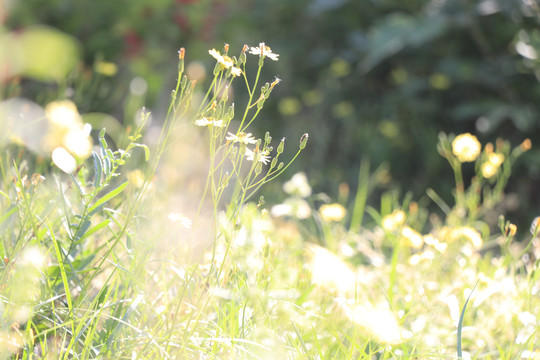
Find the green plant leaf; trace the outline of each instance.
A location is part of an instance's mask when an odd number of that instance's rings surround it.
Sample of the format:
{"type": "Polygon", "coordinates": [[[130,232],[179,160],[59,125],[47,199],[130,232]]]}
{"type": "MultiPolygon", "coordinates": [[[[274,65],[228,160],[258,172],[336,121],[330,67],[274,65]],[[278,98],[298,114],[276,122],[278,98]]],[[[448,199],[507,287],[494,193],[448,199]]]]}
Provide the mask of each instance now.
{"type": "Polygon", "coordinates": [[[91,214],[99,207],[118,195],[126,188],[129,183],[125,182],[120,185],[111,191],[106,194],[98,200],[97,200],[95,204],[88,209],[88,213],[91,214]]]}

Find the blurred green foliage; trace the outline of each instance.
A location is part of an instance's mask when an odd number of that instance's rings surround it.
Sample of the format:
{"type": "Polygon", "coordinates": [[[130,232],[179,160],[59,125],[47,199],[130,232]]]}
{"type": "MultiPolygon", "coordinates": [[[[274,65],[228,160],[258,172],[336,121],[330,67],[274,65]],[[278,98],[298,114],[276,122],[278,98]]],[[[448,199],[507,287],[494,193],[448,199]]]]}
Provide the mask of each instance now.
{"type": "Polygon", "coordinates": [[[155,109],[161,109],[169,100],[168,90],[175,81],[176,51],[181,45],[188,50],[187,59],[207,59],[206,51],[227,42],[235,49],[265,41],[281,58],[273,67],[284,81],[276,90],[277,95],[267,106],[260,132],[269,130],[277,137],[285,136],[296,142],[305,131],[310,133],[309,154],[295,164],[295,168],[305,170],[316,188],[335,193],[339,183],[345,182],[355,189],[360,159],[367,155],[375,166],[387,162],[391,171],[385,186],[422,195],[426,188],[436,186],[447,200],[453,187],[451,170],[436,150],[438,133],[474,132],[483,144],[502,136],[516,145],[529,136],[534,147],[519,164],[508,191],[518,193],[520,202],[501,210],[518,212],[525,223],[532,219],[539,198],[540,160],[535,145],[539,129],[540,32],[538,28],[540,9],[535,1],[486,0],[464,1],[375,0],[371,1],[341,0],[237,0],[231,1],[209,0],[117,0],[113,1],[28,0],[16,2],[9,12],[5,24],[8,29],[20,29],[35,24],[45,24],[76,37],[82,46],[84,63],[90,68],[99,59],[118,64],[118,75],[101,80],[105,90],[87,86],[78,93],[78,104],[83,112],[97,111],[110,113],[120,117],[129,97],[129,83],[135,75],[144,78],[149,86],[142,102],[155,109]]]}

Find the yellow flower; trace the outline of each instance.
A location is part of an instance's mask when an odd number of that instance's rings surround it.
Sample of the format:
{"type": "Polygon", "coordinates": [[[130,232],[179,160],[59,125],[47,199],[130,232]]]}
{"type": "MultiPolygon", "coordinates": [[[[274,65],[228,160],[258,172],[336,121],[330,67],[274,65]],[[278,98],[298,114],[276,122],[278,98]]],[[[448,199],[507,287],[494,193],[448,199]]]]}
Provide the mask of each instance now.
{"type": "Polygon", "coordinates": [[[486,178],[490,178],[496,174],[501,164],[504,162],[505,156],[502,154],[492,152],[488,154],[488,160],[481,165],[481,169],[482,175],[486,178]]]}
{"type": "Polygon", "coordinates": [[[489,162],[486,162],[481,165],[481,169],[482,175],[486,178],[490,178],[494,176],[497,172],[498,171],[498,167],[489,162]]]}
{"type": "Polygon", "coordinates": [[[457,136],[452,143],[452,150],[453,154],[457,157],[460,162],[471,162],[477,159],[480,154],[481,150],[481,145],[476,136],[470,134],[470,133],[466,133],[457,136]]]}
{"type": "Polygon", "coordinates": [[[422,247],[424,240],[421,234],[415,230],[407,226],[402,229],[401,234],[403,243],[408,246],[411,247],[418,249],[422,247]]]}
{"type": "Polygon", "coordinates": [[[488,156],[488,161],[495,166],[500,166],[504,161],[505,157],[503,154],[495,153],[490,153],[488,156]]]}
{"type": "Polygon", "coordinates": [[[325,204],[320,207],[319,211],[320,215],[323,220],[328,222],[333,221],[340,221],[345,217],[346,213],[346,209],[341,205],[337,203],[333,203],[335,204],[325,204]]]}
{"type": "Polygon", "coordinates": [[[439,240],[432,235],[426,235],[425,237],[424,235],[424,240],[425,244],[426,244],[433,247],[438,251],[441,253],[443,253],[447,248],[447,244],[445,243],[440,242],[439,240]]]}
{"type": "Polygon", "coordinates": [[[385,216],[382,221],[382,225],[383,229],[389,232],[391,232],[395,230],[404,224],[406,217],[405,213],[401,210],[395,210],[390,214],[385,216]]]}

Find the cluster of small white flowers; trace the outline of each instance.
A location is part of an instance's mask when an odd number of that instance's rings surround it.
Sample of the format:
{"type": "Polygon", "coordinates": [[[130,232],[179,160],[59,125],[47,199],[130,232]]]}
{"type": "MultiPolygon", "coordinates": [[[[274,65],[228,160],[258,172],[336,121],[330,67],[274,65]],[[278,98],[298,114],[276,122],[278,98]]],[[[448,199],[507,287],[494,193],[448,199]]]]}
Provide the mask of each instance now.
{"type": "Polygon", "coordinates": [[[215,120],[217,119],[202,117],[204,118],[199,119],[195,121],[195,125],[203,127],[206,126],[212,126],[221,128],[226,126],[223,120],[215,120]]]}

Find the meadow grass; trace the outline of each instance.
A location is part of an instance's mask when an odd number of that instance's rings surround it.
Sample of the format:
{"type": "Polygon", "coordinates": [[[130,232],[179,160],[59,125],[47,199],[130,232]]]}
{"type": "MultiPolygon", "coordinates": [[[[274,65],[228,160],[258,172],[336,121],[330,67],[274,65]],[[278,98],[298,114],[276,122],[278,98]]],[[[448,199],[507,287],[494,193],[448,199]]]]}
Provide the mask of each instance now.
{"type": "Polygon", "coordinates": [[[261,187],[283,174],[307,145],[307,133],[296,140],[273,140],[268,132],[261,139],[248,132],[280,79],[262,80],[262,68],[279,59],[263,42],[255,47],[244,47],[237,57],[229,55],[229,46],[208,52],[216,61],[207,91],[202,93],[185,74],[186,50],[180,49],[177,82],[159,134],[152,139],[152,115],[145,110],[118,136],[110,137],[105,129],[98,131],[94,146],[73,102],[59,100],[46,106],[41,121],[48,122],[48,132],[41,134],[49,152],[34,154],[15,132],[2,146],[0,202],[1,300],[0,359],[423,359],[427,358],[540,359],[538,344],[538,223],[535,218],[530,232],[518,228],[501,215],[500,205],[506,201],[504,189],[516,159],[531,147],[529,139],[514,148],[504,140],[482,146],[472,134],[440,135],[438,150],[454,171],[456,185],[453,200],[445,200],[432,188],[418,201],[392,190],[382,194],[379,207],[368,206],[372,192],[390,175],[385,166],[372,170],[367,159],[361,161],[356,192],[350,197],[348,187],[342,184],[337,202],[313,191],[305,174],[285,174],[284,202],[268,206],[259,194],[261,187]],[[247,102],[240,113],[235,109],[234,88],[244,86],[247,102]],[[291,159],[281,162],[285,145],[297,148],[291,159]],[[256,60],[255,78],[251,78],[245,63],[256,60]],[[474,178],[463,179],[463,167],[474,168],[474,178]],[[428,212],[429,201],[441,210],[428,212]]]}

